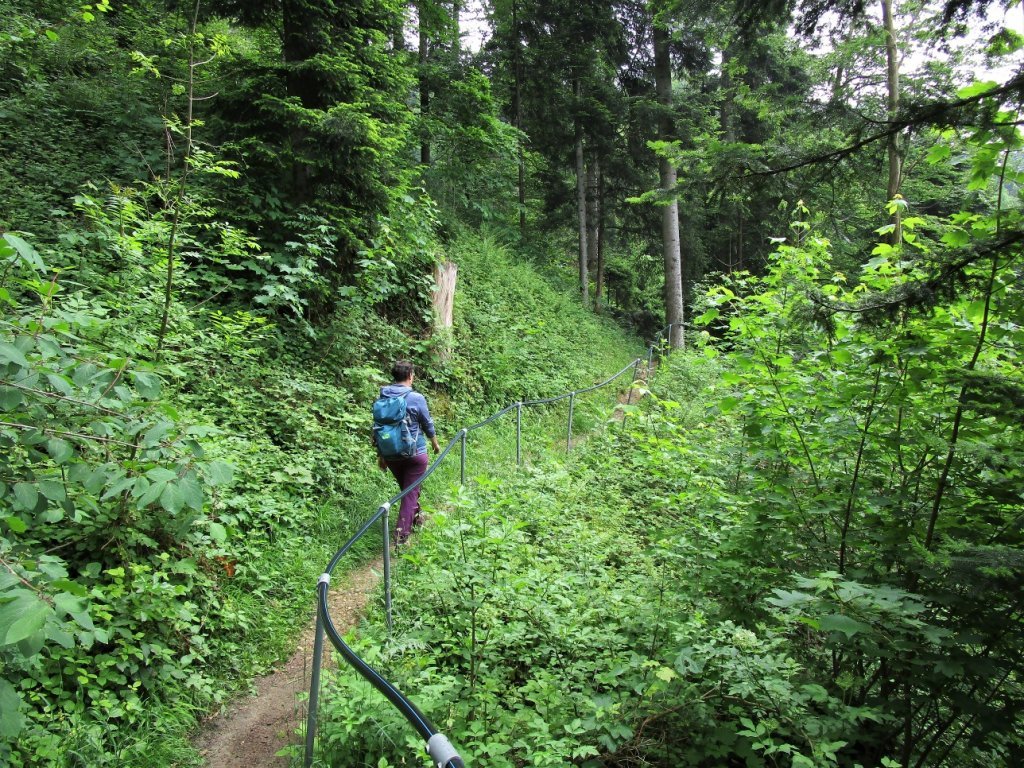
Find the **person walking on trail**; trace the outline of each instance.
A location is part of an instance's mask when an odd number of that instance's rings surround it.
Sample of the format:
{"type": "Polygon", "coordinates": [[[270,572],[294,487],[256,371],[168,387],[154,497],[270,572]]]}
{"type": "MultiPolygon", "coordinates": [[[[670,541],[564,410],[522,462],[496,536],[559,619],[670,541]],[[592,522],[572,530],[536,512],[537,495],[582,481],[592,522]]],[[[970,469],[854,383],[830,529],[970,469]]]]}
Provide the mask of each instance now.
{"type": "MultiPolygon", "coordinates": [[[[428,467],[427,439],[437,454],[441,451],[425,397],[412,389],[416,371],[410,361],[401,360],[394,363],[391,371],[393,382],[381,389],[380,397],[374,404],[373,441],[378,453],[379,466],[390,471],[403,491],[419,481],[428,467]]],[[[396,545],[405,544],[413,528],[421,523],[421,511],[419,503],[420,486],[419,485],[402,498],[395,533],[396,545]]]]}

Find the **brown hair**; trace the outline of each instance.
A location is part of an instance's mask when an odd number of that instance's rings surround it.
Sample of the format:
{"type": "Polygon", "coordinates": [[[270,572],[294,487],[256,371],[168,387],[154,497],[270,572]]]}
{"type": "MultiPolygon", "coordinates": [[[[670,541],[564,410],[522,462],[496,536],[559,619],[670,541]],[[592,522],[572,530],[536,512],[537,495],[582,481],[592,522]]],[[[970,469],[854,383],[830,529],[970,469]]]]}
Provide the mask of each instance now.
{"type": "Polygon", "coordinates": [[[414,374],[415,370],[414,365],[410,362],[406,360],[398,360],[393,365],[391,371],[393,382],[399,382],[406,381],[414,374]]]}

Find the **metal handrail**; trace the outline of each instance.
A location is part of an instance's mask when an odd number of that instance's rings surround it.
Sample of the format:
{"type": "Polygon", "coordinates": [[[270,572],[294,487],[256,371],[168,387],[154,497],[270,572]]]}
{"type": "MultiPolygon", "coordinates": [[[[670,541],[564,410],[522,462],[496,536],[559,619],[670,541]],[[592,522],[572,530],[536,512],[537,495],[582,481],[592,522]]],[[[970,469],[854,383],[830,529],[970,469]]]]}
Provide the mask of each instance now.
{"type": "MultiPolygon", "coordinates": [[[[308,703],[304,766],[308,768],[312,763],[318,711],[323,642],[325,634],[350,665],[393,704],[426,742],[427,751],[437,768],[464,768],[464,762],[445,735],[439,732],[425,715],[400,691],[360,657],[343,639],[331,620],[327,594],[332,573],[348,550],[378,522],[382,522],[386,617],[389,633],[392,627],[391,602],[389,512],[392,507],[426,480],[441,464],[458,442],[461,449],[461,483],[465,485],[466,443],[468,433],[491,423],[513,410],[517,410],[516,433],[516,465],[522,464],[521,437],[522,407],[551,404],[566,399],[570,400],[566,448],[571,451],[572,427],[575,397],[607,386],[632,368],[633,374],[627,405],[631,404],[632,391],[643,358],[637,358],[614,375],[597,384],[550,398],[521,401],[510,405],[482,421],[460,430],[437,456],[417,481],[385,502],[334,555],[317,582],[317,610],[310,692],[308,703]]],[[[646,355],[647,370],[650,371],[654,352],[662,336],[670,343],[674,324],[670,324],[657,334],[646,355]]]]}

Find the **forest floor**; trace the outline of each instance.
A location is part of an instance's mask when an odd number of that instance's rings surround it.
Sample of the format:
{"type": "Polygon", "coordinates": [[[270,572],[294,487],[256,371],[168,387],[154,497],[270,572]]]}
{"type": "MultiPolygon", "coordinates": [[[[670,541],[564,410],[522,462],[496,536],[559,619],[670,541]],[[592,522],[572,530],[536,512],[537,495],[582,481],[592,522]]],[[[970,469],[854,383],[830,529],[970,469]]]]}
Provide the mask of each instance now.
{"type": "MultiPolygon", "coordinates": [[[[297,641],[295,651],[279,669],[255,682],[255,693],[230,703],[225,711],[204,723],[194,743],[205,761],[206,768],[287,768],[290,759],[276,754],[288,745],[299,743],[298,729],[304,716],[305,706],[298,698],[299,693],[308,692],[315,627],[315,615],[297,641]]],[[[328,592],[331,618],[342,635],[357,624],[362,615],[382,572],[382,560],[378,559],[349,573],[328,592]]],[[[328,652],[324,664],[329,665],[332,654],[328,652]]]]}

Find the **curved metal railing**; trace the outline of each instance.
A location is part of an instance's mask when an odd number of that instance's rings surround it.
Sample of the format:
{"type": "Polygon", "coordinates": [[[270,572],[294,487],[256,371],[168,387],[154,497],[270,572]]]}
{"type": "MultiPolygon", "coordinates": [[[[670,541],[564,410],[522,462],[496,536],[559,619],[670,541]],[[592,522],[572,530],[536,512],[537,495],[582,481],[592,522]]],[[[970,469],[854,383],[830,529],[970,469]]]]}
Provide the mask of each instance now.
{"type": "MultiPolygon", "coordinates": [[[[632,369],[633,373],[626,405],[631,404],[633,390],[643,358],[637,358],[614,375],[594,385],[553,397],[517,402],[474,424],[461,429],[438,455],[418,481],[385,502],[335,554],[320,577],[317,586],[317,614],[305,741],[304,766],[308,768],[312,763],[317,720],[324,639],[325,635],[350,665],[392,703],[425,741],[428,754],[437,768],[464,768],[463,760],[446,736],[438,731],[427,717],[400,691],[367,663],[344,641],[331,619],[327,595],[332,575],[338,564],[351,547],[380,522],[382,526],[385,599],[385,613],[389,634],[392,628],[389,513],[391,508],[414,489],[423,484],[444,461],[456,444],[460,444],[460,482],[464,485],[466,481],[467,434],[490,424],[516,409],[516,463],[522,465],[522,408],[547,405],[569,399],[566,451],[572,451],[572,426],[576,397],[607,386],[632,369]]],[[[650,371],[654,353],[664,339],[671,343],[674,324],[670,324],[656,335],[646,354],[646,370],[650,371]]],[[[679,332],[686,331],[680,324],[679,332]]]]}

